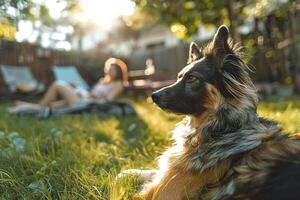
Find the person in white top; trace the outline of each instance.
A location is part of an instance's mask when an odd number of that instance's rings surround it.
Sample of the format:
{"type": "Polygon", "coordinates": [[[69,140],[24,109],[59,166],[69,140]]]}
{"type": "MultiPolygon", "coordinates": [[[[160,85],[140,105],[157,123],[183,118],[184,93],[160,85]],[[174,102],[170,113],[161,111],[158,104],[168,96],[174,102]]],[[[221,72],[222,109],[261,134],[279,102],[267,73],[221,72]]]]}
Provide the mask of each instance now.
{"type": "Polygon", "coordinates": [[[79,102],[83,100],[94,101],[112,101],[116,99],[122,92],[128,80],[127,66],[122,60],[115,58],[109,58],[105,63],[104,72],[105,76],[97,82],[91,90],[87,91],[83,89],[61,81],[56,81],[53,83],[51,85],[44,96],[38,104],[34,104],[26,102],[16,102],[16,105],[8,109],[12,113],[18,112],[19,108],[30,107],[34,107],[38,108],[42,107],[61,108],[65,106],[74,104],[79,102]],[[58,101],[59,97],[61,99],[58,101]]]}

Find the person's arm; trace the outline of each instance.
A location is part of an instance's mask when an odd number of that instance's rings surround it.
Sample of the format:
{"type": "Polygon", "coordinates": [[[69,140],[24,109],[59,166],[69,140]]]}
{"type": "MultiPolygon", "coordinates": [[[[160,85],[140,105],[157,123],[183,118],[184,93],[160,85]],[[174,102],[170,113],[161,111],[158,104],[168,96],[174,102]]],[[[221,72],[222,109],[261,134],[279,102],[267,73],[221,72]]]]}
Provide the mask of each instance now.
{"type": "Polygon", "coordinates": [[[96,89],[92,89],[89,93],[89,97],[93,98],[98,99],[102,98],[104,96],[100,93],[102,92],[97,91],[96,89]]]}
{"type": "Polygon", "coordinates": [[[115,83],[115,84],[112,90],[107,94],[106,99],[110,101],[113,101],[114,100],[122,93],[123,89],[123,85],[120,83],[115,83]]]}
{"type": "Polygon", "coordinates": [[[99,85],[103,84],[104,78],[100,78],[96,84],[96,85],[94,86],[99,85]]]}
{"type": "Polygon", "coordinates": [[[102,84],[96,84],[89,93],[89,96],[93,98],[98,99],[104,98],[106,92],[105,91],[109,89],[107,89],[108,85],[102,84]]]}
{"type": "Polygon", "coordinates": [[[113,82],[115,83],[106,84],[102,84],[95,87],[90,92],[92,97],[98,99],[113,100],[122,92],[123,88],[123,87],[122,83],[118,82],[113,82]]]}

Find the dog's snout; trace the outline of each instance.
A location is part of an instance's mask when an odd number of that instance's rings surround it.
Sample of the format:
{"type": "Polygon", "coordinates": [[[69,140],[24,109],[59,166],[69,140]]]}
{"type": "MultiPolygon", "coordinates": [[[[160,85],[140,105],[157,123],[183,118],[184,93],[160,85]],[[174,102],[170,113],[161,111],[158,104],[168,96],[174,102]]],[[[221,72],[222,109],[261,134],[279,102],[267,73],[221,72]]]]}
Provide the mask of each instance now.
{"type": "Polygon", "coordinates": [[[153,102],[157,103],[159,100],[161,96],[160,92],[158,91],[153,93],[152,94],[152,98],[153,102]]]}
{"type": "Polygon", "coordinates": [[[166,103],[171,96],[172,96],[169,88],[168,87],[164,87],[166,88],[163,88],[159,90],[152,93],[152,101],[160,106],[161,106],[166,103]]]}

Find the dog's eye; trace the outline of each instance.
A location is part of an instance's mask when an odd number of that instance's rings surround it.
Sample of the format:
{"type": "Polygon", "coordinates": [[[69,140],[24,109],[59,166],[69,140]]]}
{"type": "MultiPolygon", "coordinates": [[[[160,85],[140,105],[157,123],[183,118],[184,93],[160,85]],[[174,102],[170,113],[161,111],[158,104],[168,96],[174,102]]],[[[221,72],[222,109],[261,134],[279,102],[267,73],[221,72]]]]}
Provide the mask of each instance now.
{"type": "Polygon", "coordinates": [[[199,79],[195,76],[193,75],[192,75],[188,75],[186,79],[187,82],[194,82],[195,81],[199,79]]]}

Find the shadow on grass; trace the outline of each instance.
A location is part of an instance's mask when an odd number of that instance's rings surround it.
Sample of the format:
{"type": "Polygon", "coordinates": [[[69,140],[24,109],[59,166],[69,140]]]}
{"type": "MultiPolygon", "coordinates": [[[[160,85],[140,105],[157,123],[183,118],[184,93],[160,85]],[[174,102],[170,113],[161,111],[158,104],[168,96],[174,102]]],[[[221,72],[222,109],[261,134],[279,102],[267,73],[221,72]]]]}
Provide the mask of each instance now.
{"type": "Polygon", "coordinates": [[[123,131],[122,132],[123,137],[125,140],[125,142],[130,143],[134,142],[135,140],[140,141],[142,141],[148,138],[149,137],[149,133],[147,132],[148,126],[144,121],[144,120],[137,115],[138,116],[128,116],[125,120],[121,118],[119,118],[119,124],[118,128],[123,131]]]}

